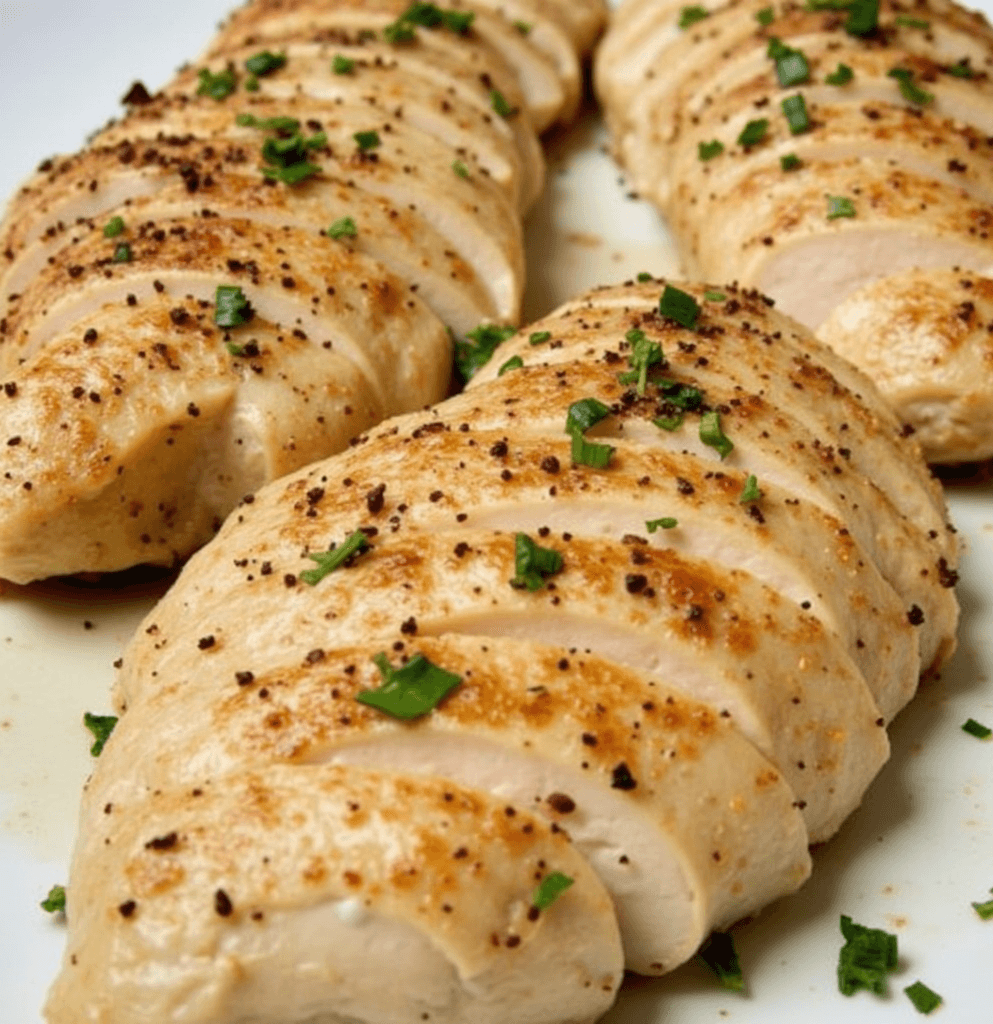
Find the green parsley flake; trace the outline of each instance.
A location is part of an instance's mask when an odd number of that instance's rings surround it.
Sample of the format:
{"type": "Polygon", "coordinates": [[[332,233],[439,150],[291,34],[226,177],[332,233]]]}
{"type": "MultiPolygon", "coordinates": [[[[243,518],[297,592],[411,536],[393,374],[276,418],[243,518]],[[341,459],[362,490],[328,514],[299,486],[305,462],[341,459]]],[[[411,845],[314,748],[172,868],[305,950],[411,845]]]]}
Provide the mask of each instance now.
{"type": "Polygon", "coordinates": [[[873,34],[878,26],[879,0],[853,0],[853,2],[847,5],[849,13],[844,26],[845,31],[851,35],[863,37],[873,34]]]}
{"type": "MultiPolygon", "coordinates": [[[[971,905],[982,920],[988,920],[993,919],[993,899],[982,903],[974,902],[971,905]]],[[[990,889],[991,893],[993,893],[993,889],[990,889]]]]}
{"type": "Polygon", "coordinates": [[[946,73],[955,77],[966,79],[970,79],[974,77],[975,73],[971,67],[969,62],[969,58],[965,57],[955,64],[949,66],[944,69],[946,73]]]}
{"type": "Polygon", "coordinates": [[[646,528],[650,534],[656,533],[659,529],[666,530],[672,529],[678,527],[678,519],[670,517],[664,517],[655,520],[645,521],[646,528]]]}
{"type": "Polygon", "coordinates": [[[551,873],[544,878],[536,890],[532,899],[532,906],[539,910],[547,910],[566,891],[574,884],[574,879],[558,871],[551,873]]]}
{"type": "Polygon", "coordinates": [[[592,468],[603,469],[608,467],[615,448],[606,444],[590,442],[585,439],[582,434],[575,433],[572,435],[571,458],[574,465],[582,465],[592,468]]]}
{"type": "Polygon", "coordinates": [[[805,83],[809,80],[810,71],[808,62],[803,52],[787,47],[783,47],[774,57],[777,77],[780,87],[786,88],[805,83]]]}
{"type": "Polygon", "coordinates": [[[248,113],[243,113],[236,116],[236,124],[241,127],[250,127],[270,131],[295,133],[300,129],[299,119],[283,116],[276,116],[268,118],[260,118],[248,113]]]}
{"type": "Polygon", "coordinates": [[[799,93],[785,98],[781,104],[782,111],[787,120],[791,134],[795,135],[807,132],[810,128],[810,122],[805,102],[804,96],[799,93]]]}
{"type": "Polygon", "coordinates": [[[665,402],[681,410],[688,411],[696,410],[703,403],[703,393],[697,388],[672,381],[664,381],[659,384],[665,398],[665,402]]]}
{"type": "Polygon", "coordinates": [[[805,9],[813,12],[830,10],[833,11],[840,11],[847,10],[852,6],[853,0],[806,0],[805,9]]]}
{"type": "Polygon", "coordinates": [[[713,290],[704,291],[704,298],[706,301],[717,302],[721,302],[726,301],[727,296],[724,292],[713,290]]]}
{"type": "Polygon", "coordinates": [[[205,67],[198,72],[199,84],[197,90],[197,95],[211,97],[218,101],[223,101],[236,90],[237,80],[233,68],[229,67],[215,74],[205,67]]]}
{"type": "Polygon", "coordinates": [[[501,92],[497,89],[493,88],[490,92],[490,97],[492,109],[500,116],[508,119],[514,112],[501,92]]]}
{"type": "Polygon", "coordinates": [[[721,430],[719,412],[712,411],[702,414],[699,430],[699,436],[702,443],[715,449],[723,460],[733,450],[734,446],[730,439],[725,436],[721,430]]]}
{"type": "Polygon", "coordinates": [[[353,137],[360,151],[364,152],[381,146],[381,139],[377,131],[374,130],[355,132],[353,137]]]}
{"type": "Polygon", "coordinates": [[[646,386],[648,369],[652,366],[662,364],[664,360],[661,344],[649,340],[642,330],[635,329],[627,332],[626,339],[632,347],[629,356],[629,365],[633,368],[631,372],[620,374],[619,379],[620,383],[627,384],[635,383],[637,387],[637,395],[644,396],[646,386]]]}
{"type": "Polygon", "coordinates": [[[268,51],[262,51],[245,60],[246,69],[253,75],[257,77],[263,77],[285,66],[287,59],[285,54],[274,54],[268,51]]]}
{"type": "Polygon", "coordinates": [[[357,236],[358,232],[357,226],[353,218],[349,216],[345,216],[335,221],[327,228],[325,233],[332,239],[353,238],[357,236]]]}
{"type": "Polygon", "coordinates": [[[701,21],[709,17],[709,11],[705,8],[699,5],[685,6],[681,9],[678,24],[679,28],[684,30],[701,21]]]}
{"type": "Polygon", "coordinates": [[[757,477],[754,475],[749,475],[739,500],[740,503],[747,503],[757,501],[763,497],[762,492],[758,486],[757,477]]]}
{"type": "Polygon", "coordinates": [[[66,891],[64,887],[60,885],[54,885],[51,888],[45,900],[40,902],[40,907],[48,913],[64,913],[66,909],[66,891]]]}
{"type": "Polygon", "coordinates": [[[746,148],[754,146],[762,142],[766,136],[769,124],[768,119],[762,119],[750,120],[739,135],[737,140],[738,144],[746,148]]]}
{"type": "Polygon", "coordinates": [[[679,429],[682,425],[684,421],[684,414],[681,412],[675,415],[658,417],[653,419],[653,424],[660,428],[669,432],[673,432],[679,429]]]}
{"type": "Polygon", "coordinates": [[[795,153],[787,154],[780,157],[780,162],[781,170],[788,172],[800,169],[803,166],[802,161],[795,153]]]}
{"type": "Polygon", "coordinates": [[[878,929],[871,929],[853,922],[849,916],[842,915],[840,921],[841,932],[846,940],[840,951],[837,971],[839,989],[845,996],[850,996],[860,989],[867,989],[878,995],[885,995],[887,991],[886,973],[896,968],[898,961],[897,936],[878,929]]]}
{"type": "Polygon", "coordinates": [[[455,360],[457,368],[465,381],[469,380],[480,368],[488,363],[497,347],[518,332],[515,327],[490,324],[483,324],[468,333],[466,341],[457,341],[455,347],[455,360]]]}
{"type": "Polygon", "coordinates": [[[539,546],[524,533],[517,533],[515,539],[515,576],[510,582],[511,586],[517,589],[526,589],[531,592],[535,592],[545,586],[546,578],[562,571],[564,563],[562,555],[557,551],[539,546]]]}
{"type": "Polygon", "coordinates": [[[498,376],[502,376],[507,372],[516,369],[522,368],[524,365],[523,359],[519,355],[515,355],[502,364],[498,370],[498,376]]]}
{"type": "Polygon", "coordinates": [[[593,397],[577,401],[570,406],[567,413],[566,432],[572,434],[577,432],[584,433],[600,422],[610,414],[610,408],[593,397]]]}
{"type": "Polygon", "coordinates": [[[659,310],[662,315],[671,319],[687,329],[694,330],[701,310],[699,305],[692,296],[667,284],[659,302],[659,310]]]}
{"type": "Polygon", "coordinates": [[[709,142],[702,142],[698,143],[698,156],[700,160],[706,162],[720,155],[724,151],[724,147],[723,143],[716,139],[709,142]]]}
{"type": "Polygon", "coordinates": [[[445,28],[454,33],[461,35],[467,34],[470,30],[475,18],[475,12],[464,12],[452,10],[445,10],[443,13],[443,23],[445,28]]]}
{"type": "Polygon", "coordinates": [[[364,552],[371,547],[365,534],[360,530],[356,530],[342,545],[332,548],[326,552],[308,554],[308,558],[317,563],[318,568],[300,572],[299,577],[306,583],[313,586],[319,583],[327,576],[341,567],[354,556],[364,552]]]}
{"type": "Polygon", "coordinates": [[[654,276],[648,272],[639,272],[637,275],[637,281],[640,283],[646,283],[654,280],[654,276]]]}
{"type": "Polygon", "coordinates": [[[383,27],[383,37],[386,42],[391,45],[400,45],[412,42],[416,40],[416,31],[413,25],[407,22],[401,20],[383,27]]]}
{"type": "Polygon", "coordinates": [[[249,75],[246,79],[244,85],[245,91],[256,92],[261,88],[257,77],[249,75]]]}
{"type": "Polygon", "coordinates": [[[856,215],[856,210],[852,200],[843,196],[827,196],[827,219],[830,220],[841,218],[854,218],[856,215]]]}
{"type": "Polygon", "coordinates": [[[222,285],[217,287],[215,295],[215,308],[214,321],[217,326],[224,328],[234,328],[248,323],[254,317],[254,312],[248,300],[239,286],[222,285]]]}
{"type": "Polygon", "coordinates": [[[766,27],[772,23],[774,19],[774,10],[771,6],[762,9],[755,14],[755,18],[761,26],[766,27]]]}
{"type": "Polygon", "coordinates": [[[897,26],[921,30],[926,30],[930,29],[930,22],[925,20],[903,15],[895,17],[894,22],[897,26]]]}
{"type": "Polygon", "coordinates": [[[850,66],[839,62],[835,71],[827,75],[825,79],[826,84],[837,86],[842,86],[851,82],[854,76],[854,72],[850,66]]]}
{"type": "Polygon", "coordinates": [[[969,718],[966,723],[961,726],[962,730],[970,735],[979,739],[986,739],[993,734],[993,730],[985,726],[971,718],[969,718]]]}
{"type": "Polygon", "coordinates": [[[320,166],[309,162],[302,162],[283,167],[262,167],[263,175],[268,179],[282,182],[287,185],[293,186],[310,177],[320,172],[320,166]]]}
{"type": "Polygon", "coordinates": [[[294,185],[320,172],[321,167],[308,160],[309,150],[325,147],[327,143],[326,133],[320,132],[306,139],[297,129],[300,123],[292,118],[274,118],[258,120],[249,115],[240,115],[237,123],[281,132],[281,136],[266,138],[262,148],[262,156],[266,166],[261,169],[266,178],[283,182],[288,185],[294,185]]]}
{"type": "Polygon", "coordinates": [[[907,68],[896,67],[887,72],[888,76],[898,80],[901,94],[907,101],[915,105],[922,106],[929,104],[934,100],[934,95],[918,87],[913,80],[913,72],[907,68]]]}
{"type": "Polygon", "coordinates": [[[105,238],[113,238],[122,234],[125,230],[125,223],[122,217],[116,215],[103,227],[103,234],[105,238]]]}
{"type": "Polygon", "coordinates": [[[925,1015],[929,1014],[943,1002],[942,997],[918,980],[903,990],[918,1012],[925,1015]]]}
{"type": "Polygon", "coordinates": [[[533,27],[532,25],[521,20],[513,21],[513,26],[521,35],[525,36],[529,35],[533,27]]]}
{"type": "Polygon", "coordinates": [[[716,975],[725,989],[740,992],[744,991],[744,982],[739,960],[733,942],[732,936],[728,933],[714,932],[700,949],[698,956],[716,975]]]}
{"type": "Polygon", "coordinates": [[[409,720],[424,716],[434,710],[447,695],[461,683],[461,677],[435,665],[422,655],[417,654],[398,670],[392,667],[385,652],[380,652],[373,659],[379,670],[384,681],[379,689],[362,691],[356,695],[356,700],[400,720],[409,720]]]}
{"type": "Polygon", "coordinates": [[[83,724],[93,735],[94,741],[90,748],[91,755],[95,757],[99,756],[112,733],[118,721],[118,716],[100,716],[85,712],[83,719],[83,724]]]}
{"type": "Polygon", "coordinates": [[[462,160],[455,160],[452,165],[452,169],[455,174],[461,178],[466,179],[470,178],[470,172],[468,167],[462,160]]]}
{"type": "Polygon", "coordinates": [[[334,74],[339,75],[344,75],[351,74],[354,70],[357,62],[353,59],[341,54],[336,54],[332,61],[331,68],[334,74]]]}
{"type": "Polygon", "coordinates": [[[116,245],[112,258],[112,262],[117,263],[128,263],[132,261],[133,257],[133,252],[130,244],[126,242],[121,242],[116,245]]]}
{"type": "Polygon", "coordinates": [[[551,332],[548,331],[532,332],[529,337],[529,345],[536,346],[542,344],[550,340],[552,336],[551,332]]]}

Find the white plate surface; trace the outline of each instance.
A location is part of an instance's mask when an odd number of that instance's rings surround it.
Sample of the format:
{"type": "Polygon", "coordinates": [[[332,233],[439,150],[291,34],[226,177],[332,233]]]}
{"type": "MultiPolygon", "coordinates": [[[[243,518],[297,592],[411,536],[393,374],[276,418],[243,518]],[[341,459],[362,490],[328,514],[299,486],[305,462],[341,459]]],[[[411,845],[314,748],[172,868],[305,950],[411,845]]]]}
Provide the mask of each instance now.
{"type": "MultiPolygon", "coordinates": [[[[993,921],[982,923],[969,905],[985,898],[993,884],[993,830],[989,805],[993,783],[993,743],[974,740],[959,729],[968,717],[993,725],[993,503],[988,486],[971,485],[950,492],[953,516],[968,544],[959,592],[963,610],[959,652],[941,680],[928,684],[892,728],[893,756],[860,809],[827,847],[815,853],[815,875],[802,891],[734,930],[749,989],[744,996],[726,993],[695,963],[660,981],[629,985],[604,1024],[699,1024],[729,1020],[743,1024],[872,1024],[919,1019],[901,990],[919,977],[946,998],[933,1020],[978,1023],[993,1019],[989,983],[993,962],[993,921]],[[838,993],[835,978],[841,913],[900,935],[901,961],[887,1000],[862,993],[849,1000],[838,993]]],[[[40,1004],[61,955],[62,927],[37,908],[51,883],[64,880],[74,831],[77,796],[89,766],[88,737],[80,724],[83,711],[106,712],[113,661],[163,585],[134,585],[122,594],[60,582],[0,592],[0,1024],[40,1024],[40,1004]]],[[[5,196],[45,156],[78,148],[88,132],[119,111],[118,100],[136,77],[156,88],[203,47],[230,0],[183,0],[137,6],[118,0],[0,2],[0,123],[6,143],[0,163],[0,197],[5,196]]],[[[651,208],[627,198],[623,178],[605,154],[603,128],[591,112],[575,129],[551,140],[550,188],[529,222],[530,287],[527,314],[536,317],[588,285],[623,279],[643,270],[672,274],[677,268],[663,227],[651,208]]]]}

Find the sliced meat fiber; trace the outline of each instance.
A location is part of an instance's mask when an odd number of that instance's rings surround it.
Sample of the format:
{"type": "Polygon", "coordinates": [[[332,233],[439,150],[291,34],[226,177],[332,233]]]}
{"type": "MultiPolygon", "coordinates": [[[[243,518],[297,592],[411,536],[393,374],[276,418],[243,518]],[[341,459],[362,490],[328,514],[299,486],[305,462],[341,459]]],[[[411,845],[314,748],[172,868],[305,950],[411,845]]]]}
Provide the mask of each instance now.
{"type": "Polygon", "coordinates": [[[381,649],[375,643],[341,648],[322,656],[301,646],[256,672],[251,684],[234,686],[226,632],[218,631],[216,656],[189,648],[186,671],[172,676],[185,692],[180,701],[165,686],[132,705],[87,795],[88,856],[99,857],[102,840],[112,827],[101,810],[109,802],[125,813],[161,785],[189,786],[209,777],[217,785],[247,769],[263,772],[272,764],[310,765],[324,762],[447,779],[544,816],[565,832],[604,882],[615,903],[628,969],[658,975],[686,961],[709,933],[799,885],[809,873],[806,832],[792,791],[728,720],[661,682],[596,657],[536,643],[466,636],[414,637],[388,646],[394,663],[416,652],[462,680],[430,717],[403,723],[355,699],[383,682],[372,659],[381,649]],[[155,759],[140,750],[152,721],[163,742],[155,759]],[[182,675],[211,666],[205,686],[182,686],[182,675]]]}
{"type": "Polygon", "coordinates": [[[990,370],[992,359],[990,326],[993,322],[993,282],[988,277],[949,268],[944,270],[912,271],[883,277],[857,291],[837,306],[819,330],[820,338],[875,379],[883,395],[911,427],[928,460],[934,463],[970,462],[993,457],[993,394],[990,370]],[[925,377],[919,370],[922,364],[928,369],[925,377]]]}
{"type": "Polygon", "coordinates": [[[413,1024],[423,1021],[496,1023],[513,1017],[527,1024],[590,1024],[610,1006],[622,977],[622,954],[610,898],[574,846],[524,807],[508,816],[507,801],[445,781],[324,766],[267,766],[263,772],[240,771],[226,779],[164,789],[156,799],[104,816],[113,823],[113,842],[96,856],[77,859],[64,970],[44,1009],[51,1024],[78,1024],[98,1018],[109,1024],[159,1024],[167,1018],[197,1024],[230,1024],[254,1018],[413,1024]],[[534,915],[530,909],[539,881],[558,871],[574,883],[550,907],[534,915]],[[390,985],[382,985],[383,963],[390,964],[390,985]]]}

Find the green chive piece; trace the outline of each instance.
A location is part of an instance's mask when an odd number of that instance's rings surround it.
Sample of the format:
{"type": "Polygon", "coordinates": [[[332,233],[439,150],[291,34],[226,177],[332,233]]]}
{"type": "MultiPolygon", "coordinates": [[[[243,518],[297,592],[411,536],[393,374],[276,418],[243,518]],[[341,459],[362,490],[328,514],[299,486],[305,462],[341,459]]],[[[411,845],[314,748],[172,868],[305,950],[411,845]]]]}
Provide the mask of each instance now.
{"type": "Polygon", "coordinates": [[[331,67],[334,74],[339,75],[344,75],[351,74],[354,70],[357,62],[353,59],[341,54],[336,54],[333,59],[331,67]]]}
{"type": "Polygon", "coordinates": [[[263,77],[285,66],[287,59],[285,54],[274,54],[268,51],[262,51],[245,60],[246,69],[254,76],[263,77]]]}
{"type": "Polygon", "coordinates": [[[666,530],[672,529],[678,527],[678,520],[671,517],[664,517],[654,520],[646,521],[646,528],[650,534],[656,533],[659,529],[666,530]]]}
{"type": "Polygon", "coordinates": [[[637,275],[637,281],[640,283],[645,283],[655,280],[652,274],[648,272],[639,272],[637,275]]]}
{"type": "Polygon", "coordinates": [[[967,57],[962,59],[957,63],[949,66],[944,69],[947,74],[964,79],[970,79],[974,77],[975,73],[969,63],[969,58],[967,57]]]}
{"type": "Polygon", "coordinates": [[[709,142],[702,142],[698,143],[698,156],[701,161],[708,161],[723,153],[724,149],[723,143],[716,139],[709,142]]]}
{"type": "Polygon", "coordinates": [[[681,412],[673,416],[654,418],[652,422],[658,427],[669,432],[673,432],[679,429],[682,425],[684,421],[684,414],[681,412]]]}
{"type": "Polygon", "coordinates": [[[569,406],[565,431],[571,434],[584,433],[600,422],[610,414],[610,408],[595,398],[590,397],[580,400],[569,406]]]}
{"type": "Polygon", "coordinates": [[[532,906],[539,910],[546,910],[566,891],[574,884],[574,879],[560,872],[554,871],[544,878],[536,890],[532,899],[532,906]]]}
{"type": "Polygon", "coordinates": [[[827,219],[830,220],[841,218],[854,218],[856,215],[856,211],[853,201],[847,197],[839,196],[828,196],[827,219]]]}
{"type": "Polygon", "coordinates": [[[498,370],[498,376],[502,376],[506,373],[512,370],[522,368],[524,365],[523,359],[519,355],[515,355],[502,364],[498,370]]]}
{"type": "MultiPolygon", "coordinates": [[[[993,919],[993,899],[982,903],[974,902],[971,905],[982,920],[988,920],[993,919]]],[[[990,889],[991,893],[993,893],[993,889],[990,889]]]]}
{"type": "Polygon", "coordinates": [[[405,22],[428,28],[437,28],[443,24],[443,12],[437,5],[427,2],[413,2],[397,21],[405,22]]]}
{"type": "Polygon", "coordinates": [[[362,691],[356,695],[356,700],[400,720],[411,720],[428,714],[436,708],[445,697],[461,683],[462,678],[439,667],[420,654],[416,654],[398,670],[391,665],[384,651],[373,658],[384,681],[379,689],[362,691]]]}
{"type": "Polygon", "coordinates": [[[533,27],[530,23],[518,20],[513,22],[513,26],[521,35],[525,36],[529,35],[533,27]]]}
{"type": "Polygon", "coordinates": [[[40,902],[40,907],[48,913],[64,913],[66,908],[66,891],[64,887],[60,885],[54,885],[51,888],[45,900],[40,902]]]}
{"type": "Polygon", "coordinates": [[[993,734],[993,730],[985,726],[970,717],[966,723],[961,726],[962,730],[970,735],[979,739],[986,739],[993,734]]]}
{"type": "Polygon", "coordinates": [[[775,65],[778,82],[782,89],[805,83],[809,80],[810,70],[808,62],[804,54],[800,51],[791,49],[775,59],[775,65]]]}
{"type": "Polygon", "coordinates": [[[550,340],[552,336],[550,331],[532,332],[529,337],[529,345],[536,346],[542,344],[550,340]]]}
{"type": "Polygon", "coordinates": [[[250,127],[270,131],[296,133],[300,127],[300,121],[292,117],[279,116],[260,119],[249,113],[241,113],[236,116],[236,125],[243,127],[250,127]]]}
{"type": "Polygon", "coordinates": [[[844,26],[846,32],[851,35],[863,37],[874,33],[878,26],[879,0],[854,0],[848,7],[849,13],[844,26]]]}
{"type": "Polygon", "coordinates": [[[894,18],[894,23],[898,26],[921,30],[926,30],[930,29],[930,23],[929,21],[908,16],[901,15],[894,18]]]}
{"type": "Polygon", "coordinates": [[[526,589],[531,592],[535,592],[545,586],[546,578],[562,571],[564,564],[562,555],[553,549],[540,547],[524,533],[517,533],[515,539],[515,576],[510,582],[511,586],[517,589],[526,589]]]}
{"type": "Polygon", "coordinates": [[[810,122],[805,102],[804,96],[800,93],[784,98],[781,104],[782,111],[787,120],[791,134],[795,135],[807,132],[810,128],[810,122]]]}
{"type": "Polygon", "coordinates": [[[122,217],[116,215],[103,227],[103,234],[105,238],[113,238],[122,234],[125,230],[125,223],[122,217]]]}
{"type": "Polygon", "coordinates": [[[345,216],[335,221],[327,228],[325,233],[332,239],[353,238],[357,236],[358,232],[357,226],[353,218],[349,216],[345,216]]]}
{"type": "Polygon", "coordinates": [[[229,67],[215,74],[206,68],[200,69],[198,73],[199,84],[197,90],[197,95],[211,97],[218,101],[223,101],[236,90],[237,80],[233,69],[229,67]]]}
{"type": "Polygon", "coordinates": [[[926,105],[934,100],[934,95],[918,87],[913,80],[913,72],[908,69],[897,67],[886,72],[888,76],[898,80],[901,94],[910,103],[920,106],[926,105]]]}
{"type": "Polygon", "coordinates": [[[515,327],[484,324],[467,333],[467,341],[457,341],[455,347],[455,360],[457,368],[465,381],[469,380],[480,368],[488,363],[497,347],[518,332],[515,327]]]}
{"type": "Polygon", "coordinates": [[[501,92],[495,88],[490,90],[490,99],[493,110],[500,116],[508,119],[514,112],[501,92]]]}
{"type": "Polygon", "coordinates": [[[713,290],[704,291],[704,299],[713,302],[721,302],[726,301],[727,296],[724,292],[713,290]]]}
{"type": "Polygon", "coordinates": [[[747,503],[757,501],[761,499],[763,495],[761,490],[758,486],[757,477],[754,475],[749,475],[744,488],[739,499],[739,503],[747,503]]]}
{"type": "Polygon", "coordinates": [[[257,343],[255,341],[251,341],[246,344],[242,345],[230,341],[226,341],[225,346],[230,355],[237,357],[246,357],[253,358],[260,355],[257,343]]]}
{"type": "Polygon", "coordinates": [[[728,933],[714,932],[700,949],[698,956],[717,976],[724,988],[733,991],[744,992],[744,982],[739,960],[733,942],[732,936],[728,933]]]}
{"type": "Polygon", "coordinates": [[[413,25],[407,22],[402,21],[398,21],[384,27],[383,32],[383,37],[384,41],[391,45],[400,45],[412,42],[416,40],[416,31],[413,25]]]}
{"type": "Polygon", "coordinates": [[[118,720],[118,716],[100,716],[85,712],[83,719],[83,724],[93,735],[94,741],[90,748],[91,755],[95,757],[99,756],[108,740],[113,732],[118,720]]]}
{"type": "Polygon", "coordinates": [[[771,6],[762,9],[756,13],[755,18],[761,26],[765,27],[771,24],[774,19],[774,10],[771,6]]]}
{"type": "Polygon", "coordinates": [[[132,261],[133,257],[133,252],[130,244],[126,242],[121,242],[116,245],[112,258],[112,262],[117,263],[128,263],[132,261]]]}
{"type": "Polygon", "coordinates": [[[647,382],[647,372],[650,367],[664,363],[663,351],[660,343],[650,341],[642,330],[635,329],[627,332],[626,339],[632,347],[629,357],[629,364],[632,368],[632,372],[619,375],[620,382],[626,384],[637,383],[637,395],[644,395],[647,382]]]}
{"type": "Polygon", "coordinates": [[[316,569],[305,570],[299,573],[299,577],[306,583],[313,586],[319,583],[327,576],[341,567],[354,556],[364,552],[371,547],[365,534],[361,530],[357,530],[346,539],[341,545],[321,553],[310,553],[307,557],[319,565],[316,569]]]}
{"type": "Polygon", "coordinates": [[[254,312],[248,300],[239,286],[222,285],[217,287],[215,295],[215,308],[214,321],[217,326],[225,328],[234,328],[248,323],[254,317],[254,312]]]}
{"type": "Polygon", "coordinates": [[[452,10],[447,10],[443,12],[443,23],[445,28],[459,35],[466,35],[470,30],[475,18],[475,12],[463,12],[452,10]]]}
{"type": "Polygon", "coordinates": [[[701,21],[709,17],[709,11],[705,8],[699,5],[693,5],[691,6],[685,6],[681,9],[678,24],[679,28],[684,30],[701,21]]]}
{"type": "Polygon", "coordinates": [[[685,328],[694,330],[701,310],[699,305],[692,296],[667,284],[659,302],[659,309],[661,314],[675,321],[685,328]]]}
{"type": "Polygon", "coordinates": [[[251,92],[256,92],[261,88],[257,77],[250,75],[246,79],[244,85],[245,90],[251,92]]]}
{"type": "Polygon", "coordinates": [[[353,137],[360,151],[364,152],[381,146],[381,139],[377,131],[374,130],[355,132],[353,137]]]}
{"type": "Polygon", "coordinates": [[[943,1002],[943,998],[919,980],[911,985],[904,988],[904,992],[918,1012],[925,1015],[929,1014],[943,1002]]]}
{"type": "Polygon", "coordinates": [[[572,434],[571,457],[574,465],[584,465],[592,468],[603,469],[608,467],[615,448],[606,444],[589,442],[579,432],[572,434]]]}
{"type": "Polygon", "coordinates": [[[702,414],[699,430],[699,435],[701,442],[715,449],[723,460],[733,450],[734,446],[730,439],[725,436],[721,430],[719,413],[714,411],[702,414]]]}
{"type": "Polygon", "coordinates": [[[898,961],[897,936],[878,929],[871,929],[853,922],[849,916],[842,915],[840,921],[841,931],[846,941],[840,950],[837,970],[839,989],[845,996],[850,996],[860,989],[867,989],[878,995],[885,995],[887,991],[886,973],[896,968],[898,961]]]}
{"type": "Polygon", "coordinates": [[[698,389],[692,386],[682,385],[672,381],[664,381],[659,384],[665,398],[665,403],[681,410],[688,411],[696,410],[703,403],[703,393],[698,389]]]}
{"type": "Polygon", "coordinates": [[[762,119],[750,120],[744,128],[738,137],[737,141],[739,145],[748,148],[757,145],[765,139],[769,124],[768,119],[762,119]]]}
{"type": "Polygon", "coordinates": [[[837,86],[842,86],[852,81],[854,73],[850,66],[839,62],[835,71],[829,74],[825,78],[825,82],[830,85],[837,86]]]}
{"type": "Polygon", "coordinates": [[[263,175],[268,179],[282,182],[288,185],[292,186],[320,172],[320,166],[307,162],[302,162],[283,167],[266,167],[262,168],[263,175]]]}
{"type": "Polygon", "coordinates": [[[781,156],[780,161],[781,169],[786,172],[797,170],[802,167],[802,160],[795,154],[792,153],[781,156]]]}
{"type": "Polygon", "coordinates": [[[847,10],[852,6],[853,0],[806,0],[805,9],[812,12],[832,10],[830,11],[840,11],[847,10]]]}
{"type": "Polygon", "coordinates": [[[461,178],[466,179],[470,178],[470,172],[468,167],[462,160],[455,160],[452,165],[452,169],[455,174],[461,178]]]}

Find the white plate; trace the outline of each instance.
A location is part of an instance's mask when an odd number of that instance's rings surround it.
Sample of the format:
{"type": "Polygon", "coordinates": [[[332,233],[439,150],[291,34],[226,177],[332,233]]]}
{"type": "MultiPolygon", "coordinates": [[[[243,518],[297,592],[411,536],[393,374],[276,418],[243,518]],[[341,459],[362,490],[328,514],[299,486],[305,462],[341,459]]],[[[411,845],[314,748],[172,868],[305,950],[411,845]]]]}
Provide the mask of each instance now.
{"type": "MultiPolygon", "coordinates": [[[[991,1020],[988,976],[993,962],[993,921],[982,923],[969,904],[984,899],[993,883],[993,830],[988,803],[993,776],[993,742],[978,742],[959,729],[968,717],[993,724],[993,504],[987,487],[969,486],[950,493],[953,515],[968,544],[959,592],[963,607],[959,653],[941,681],[929,684],[892,728],[893,756],[861,808],[827,847],[815,853],[815,875],[800,893],[734,930],[749,989],[746,997],[723,992],[706,970],[693,963],[665,979],[628,986],[606,1024],[695,1024],[728,1019],[749,1024],[913,1021],[916,1013],[900,989],[920,978],[946,998],[934,1019],[969,1023],[991,1020]],[[841,913],[899,934],[902,958],[886,1001],[863,993],[849,1000],[838,993],[835,978],[841,913]]],[[[106,711],[113,661],[162,586],[136,585],[121,594],[61,583],[9,589],[0,602],[0,1024],[38,1024],[40,1003],[61,955],[62,928],[37,908],[51,883],[64,880],[75,823],[77,795],[89,766],[88,737],[80,723],[84,710],[106,711]]],[[[116,102],[137,77],[155,88],[204,45],[230,0],[178,0],[135,7],[120,0],[35,0],[0,2],[0,117],[6,142],[0,165],[0,196],[6,195],[40,160],[54,152],[75,150],[90,131],[120,109],[116,102]]],[[[622,177],[605,154],[602,126],[592,113],[576,129],[553,139],[549,189],[529,223],[530,288],[527,313],[535,317],[586,286],[633,276],[639,269],[671,274],[677,267],[659,219],[646,205],[628,199],[622,177]]]]}

